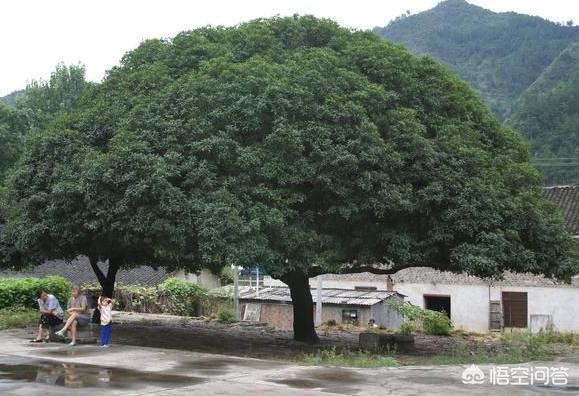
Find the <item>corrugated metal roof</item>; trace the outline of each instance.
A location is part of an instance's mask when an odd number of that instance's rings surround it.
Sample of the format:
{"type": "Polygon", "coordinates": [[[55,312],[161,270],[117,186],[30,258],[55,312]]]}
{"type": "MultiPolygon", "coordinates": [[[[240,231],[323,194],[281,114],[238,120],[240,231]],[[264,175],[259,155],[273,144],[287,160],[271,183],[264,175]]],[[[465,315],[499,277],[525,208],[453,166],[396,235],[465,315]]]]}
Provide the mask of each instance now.
{"type": "MultiPolygon", "coordinates": [[[[322,304],[329,304],[367,306],[371,306],[381,302],[395,295],[402,296],[400,293],[384,291],[363,291],[336,289],[322,289],[322,304]]],[[[291,297],[289,288],[285,287],[268,287],[258,290],[247,288],[240,288],[240,300],[246,300],[269,301],[276,302],[291,303],[291,297]]],[[[314,288],[311,293],[315,304],[317,301],[317,294],[314,288]]]]}

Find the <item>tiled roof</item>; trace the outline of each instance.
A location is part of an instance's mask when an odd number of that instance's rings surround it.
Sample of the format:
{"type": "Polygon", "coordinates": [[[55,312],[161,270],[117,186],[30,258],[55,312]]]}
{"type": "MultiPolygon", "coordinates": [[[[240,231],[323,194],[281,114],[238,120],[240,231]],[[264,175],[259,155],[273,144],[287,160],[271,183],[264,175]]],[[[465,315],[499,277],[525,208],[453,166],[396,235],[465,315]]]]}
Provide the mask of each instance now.
{"type": "MultiPolygon", "coordinates": [[[[397,292],[377,291],[366,291],[339,289],[322,289],[322,304],[352,305],[359,306],[372,306],[395,295],[401,295],[397,292]]],[[[240,289],[240,300],[263,301],[291,303],[290,289],[286,287],[269,287],[261,289],[258,291],[254,289],[245,287],[240,289]]],[[[314,303],[317,302],[317,294],[315,289],[312,289],[312,295],[314,303]]],[[[228,286],[229,290],[232,287],[228,286]]]]}
{"type": "MultiPolygon", "coordinates": [[[[78,259],[68,262],[61,260],[48,261],[38,266],[22,271],[4,271],[0,272],[0,278],[29,277],[42,277],[54,275],[62,276],[74,284],[79,284],[96,283],[97,279],[87,258],[79,257],[78,259]]],[[[118,271],[116,280],[118,284],[133,285],[156,286],[172,275],[161,268],[156,270],[147,266],[142,266],[129,269],[123,269],[118,271]]],[[[101,270],[106,271],[108,265],[104,264],[100,264],[101,270]]]]}
{"type": "MultiPolygon", "coordinates": [[[[429,284],[450,284],[473,285],[489,285],[489,280],[470,275],[445,271],[441,271],[428,267],[414,267],[401,270],[391,276],[394,282],[394,287],[400,283],[429,284]]],[[[554,287],[579,287],[579,277],[575,276],[570,284],[560,282],[537,275],[525,273],[521,274],[505,272],[502,280],[493,281],[492,285],[503,286],[554,287]]],[[[379,275],[368,273],[359,273],[357,274],[329,274],[321,275],[323,280],[343,281],[376,282],[380,282],[386,284],[387,275],[379,275]]]]}
{"type": "Polygon", "coordinates": [[[547,199],[558,206],[561,209],[565,225],[571,234],[575,236],[579,236],[579,185],[573,186],[563,186],[549,187],[544,189],[544,194],[547,199]]]}

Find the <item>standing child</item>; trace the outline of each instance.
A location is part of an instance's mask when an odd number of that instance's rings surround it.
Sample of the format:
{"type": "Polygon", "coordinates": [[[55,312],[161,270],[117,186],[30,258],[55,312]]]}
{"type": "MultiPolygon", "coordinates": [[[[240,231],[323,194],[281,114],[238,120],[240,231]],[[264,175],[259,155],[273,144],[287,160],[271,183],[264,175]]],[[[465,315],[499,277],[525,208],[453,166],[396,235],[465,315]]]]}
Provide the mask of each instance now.
{"type": "Polygon", "coordinates": [[[105,296],[101,296],[98,300],[98,308],[100,312],[101,323],[100,330],[100,337],[101,347],[107,348],[109,345],[111,331],[112,315],[112,299],[105,296]]]}

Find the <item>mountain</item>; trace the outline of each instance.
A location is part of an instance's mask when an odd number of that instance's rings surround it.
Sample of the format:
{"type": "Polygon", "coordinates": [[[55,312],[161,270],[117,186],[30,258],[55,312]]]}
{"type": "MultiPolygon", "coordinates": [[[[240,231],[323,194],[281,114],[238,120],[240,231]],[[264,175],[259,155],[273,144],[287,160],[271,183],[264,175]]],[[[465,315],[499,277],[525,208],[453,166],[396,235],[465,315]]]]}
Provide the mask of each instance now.
{"type": "Polygon", "coordinates": [[[12,107],[15,107],[16,103],[16,97],[21,94],[22,94],[26,91],[24,90],[19,90],[11,93],[3,97],[0,97],[0,101],[12,107]]]}
{"type": "Polygon", "coordinates": [[[472,85],[481,95],[496,116],[502,120],[506,119],[512,104],[521,94],[565,48],[575,41],[579,41],[579,26],[564,26],[536,17],[514,13],[496,13],[468,3],[462,0],[446,0],[430,10],[413,15],[400,17],[381,28],[377,27],[373,31],[388,40],[402,44],[415,54],[427,54],[446,64],[472,85]]]}
{"type": "Polygon", "coordinates": [[[537,166],[542,170],[548,184],[564,184],[579,183],[579,41],[569,46],[551,63],[531,86],[527,88],[513,106],[512,113],[507,122],[522,133],[530,142],[537,166]]]}

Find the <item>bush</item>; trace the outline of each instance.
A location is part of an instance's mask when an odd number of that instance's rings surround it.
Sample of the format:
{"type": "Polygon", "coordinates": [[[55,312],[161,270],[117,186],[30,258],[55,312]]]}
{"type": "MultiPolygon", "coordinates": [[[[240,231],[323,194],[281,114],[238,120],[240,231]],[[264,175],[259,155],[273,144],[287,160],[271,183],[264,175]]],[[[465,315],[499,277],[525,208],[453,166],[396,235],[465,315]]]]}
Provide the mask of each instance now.
{"type": "Polygon", "coordinates": [[[41,288],[45,289],[48,293],[55,295],[64,309],[70,295],[71,284],[64,278],[57,276],[51,276],[43,278],[26,278],[0,279],[0,309],[17,309],[22,308],[37,309],[38,307],[35,293],[37,289],[41,288]]]}
{"type": "Polygon", "coordinates": [[[223,286],[224,285],[228,285],[234,283],[233,271],[231,267],[227,266],[226,266],[224,267],[223,267],[220,273],[220,280],[223,286]]]}
{"type": "Polygon", "coordinates": [[[410,322],[404,322],[400,327],[399,331],[397,332],[401,335],[411,335],[415,330],[413,324],[410,322]]]}
{"type": "Polygon", "coordinates": [[[451,333],[453,326],[451,320],[443,313],[435,311],[424,309],[409,303],[397,302],[391,302],[390,305],[393,309],[400,313],[413,328],[421,328],[424,333],[430,335],[442,335],[447,336],[451,333]]]}
{"type": "Polygon", "coordinates": [[[423,329],[426,334],[433,335],[440,335],[447,336],[451,334],[452,328],[452,324],[449,318],[443,313],[438,312],[429,310],[424,310],[425,312],[422,318],[422,323],[423,329]]]}
{"type": "Polygon", "coordinates": [[[159,286],[159,291],[166,297],[166,303],[163,307],[164,312],[184,316],[194,316],[198,315],[202,301],[207,298],[207,291],[200,286],[187,281],[175,278],[169,278],[159,286]]]}
{"type": "Polygon", "coordinates": [[[228,309],[223,309],[218,312],[217,316],[217,320],[221,323],[225,323],[227,324],[237,322],[236,316],[235,315],[233,311],[228,309]]]}

